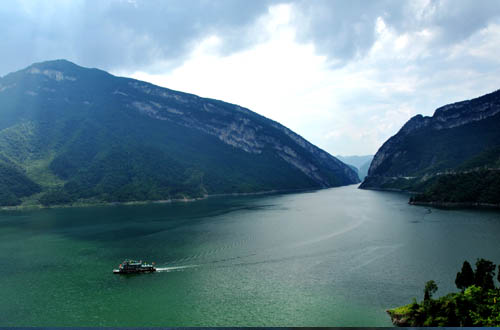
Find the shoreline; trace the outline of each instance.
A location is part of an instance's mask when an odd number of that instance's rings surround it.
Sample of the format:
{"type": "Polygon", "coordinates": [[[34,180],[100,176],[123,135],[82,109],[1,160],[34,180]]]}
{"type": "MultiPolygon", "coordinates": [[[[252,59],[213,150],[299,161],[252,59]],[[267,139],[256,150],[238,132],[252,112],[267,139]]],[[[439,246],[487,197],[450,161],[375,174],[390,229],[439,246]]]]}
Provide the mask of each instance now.
{"type": "Polygon", "coordinates": [[[416,194],[419,192],[414,192],[402,189],[394,188],[385,188],[367,187],[361,187],[361,186],[357,188],[363,190],[381,191],[390,192],[395,192],[409,194],[416,194]]]}
{"type": "Polygon", "coordinates": [[[428,206],[437,208],[448,209],[492,209],[496,210],[500,209],[500,204],[483,203],[475,202],[459,202],[461,203],[455,202],[429,202],[409,201],[408,204],[416,206],[428,206]]]}
{"type": "Polygon", "coordinates": [[[229,197],[248,196],[272,194],[281,194],[301,192],[309,192],[331,188],[336,188],[334,187],[330,187],[326,188],[306,189],[269,190],[245,193],[231,193],[211,194],[207,194],[201,197],[189,198],[187,197],[174,199],[160,200],[131,201],[123,202],[78,202],[67,204],[63,204],[47,206],[40,204],[9,206],[0,206],[0,211],[23,211],[28,210],[51,209],[68,208],[91,207],[110,206],[137,205],[158,204],[181,203],[185,203],[194,202],[211,198],[222,197],[229,197]]]}
{"type": "MultiPolygon", "coordinates": [[[[485,203],[473,202],[443,202],[433,201],[429,202],[411,201],[409,199],[408,204],[415,206],[421,206],[432,207],[442,209],[481,209],[500,210],[500,204],[485,203]]],[[[419,194],[418,192],[414,192],[401,189],[391,188],[363,188],[358,189],[378,191],[395,192],[403,193],[408,195],[412,195],[419,194]]]]}

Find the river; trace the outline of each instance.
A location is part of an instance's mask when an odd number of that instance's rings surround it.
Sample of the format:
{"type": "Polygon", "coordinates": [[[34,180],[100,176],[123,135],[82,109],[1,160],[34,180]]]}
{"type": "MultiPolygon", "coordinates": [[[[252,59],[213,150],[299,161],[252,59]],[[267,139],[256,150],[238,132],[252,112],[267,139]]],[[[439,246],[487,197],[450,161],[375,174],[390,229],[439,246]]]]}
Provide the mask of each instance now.
{"type": "Polygon", "coordinates": [[[496,211],[444,210],[408,205],[408,196],[397,193],[361,190],[350,186],[303,193],[234,197],[215,197],[188,203],[101,206],[0,212],[0,326],[348,326],[391,326],[386,309],[409,303],[413,297],[421,301],[425,282],[432,279],[439,285],[438,296],[454,291],[454,278],[464,259],[474,262],[479,256],[500,263],[500,213],[496,211]],[[112,274],[112,270],[125,258],[135,258],[157,263],[158,273],[125,276],[112,274]]]}

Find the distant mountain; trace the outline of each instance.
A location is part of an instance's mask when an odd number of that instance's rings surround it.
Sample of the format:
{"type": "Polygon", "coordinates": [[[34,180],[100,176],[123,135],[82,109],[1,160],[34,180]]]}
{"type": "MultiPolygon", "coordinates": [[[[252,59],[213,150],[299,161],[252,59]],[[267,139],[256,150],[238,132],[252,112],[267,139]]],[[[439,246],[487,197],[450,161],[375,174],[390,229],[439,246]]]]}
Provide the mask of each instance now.
{"type": "Polygon", "coordinates": [[[346,185],[359,182],[356,173],[334,157],[310,143],[284,126],[239,106],[159,87],[142,81],[114,76],[101,70],[84,68],[64,60],[58,60],[34,64],[0,79],[0,205],[33,204],[41,203],[47,205],[81,202],[116,202],[192,198],[221,193],[244,193],[273,190],[312,189],[346,185]]]}
{"type": "Polygon", "coordinates": [[[336,157],[345,163],[353,166],[356,168],[358,175],[362,182],[367,175],[370,164],[374,156],[372,155],[356,156],[358,155],[350,156],[345,156],[337,155],[336,157]]]}
{"type": "Polygon", "coordinates": [[[391,137],[379,150],[372,161],[367,177],[360,187],[367,189],[395,189],[424,193],[413,198],[414,203],[419,201],[454,204],[500,204],[499,178],[500,158],[500,90],[475,99],[451,104],[437,109],[432,117],[425,117],[418,115],[410,119],[395,136],[391,137]],[[478,180],[478,172],[483,179],[478,180]]]}
{"type": "Polygon", "coordinates": [[[369,168],[372,160],[374,156],[372,155],[370,160],[366,162],[362,165],[360,167],[358,170],[358,175],[361,181],[363,181],[366,177],[368,174],[369,168]]]}

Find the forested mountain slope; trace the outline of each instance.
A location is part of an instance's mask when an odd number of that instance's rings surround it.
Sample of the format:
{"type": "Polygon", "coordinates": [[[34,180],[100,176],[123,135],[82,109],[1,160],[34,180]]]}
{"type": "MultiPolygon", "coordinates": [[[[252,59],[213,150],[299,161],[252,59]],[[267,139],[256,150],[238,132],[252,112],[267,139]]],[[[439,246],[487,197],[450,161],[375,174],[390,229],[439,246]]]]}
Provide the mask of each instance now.
{"type": "Polygon", "coordinates": [[[228,193],[242,193],[272,190],[309,189],[339,186],[358,182],[356,174],[349,167],[280,124],[239,106],[159,87],[142,81],[114,76],[101,70],[84,68],[64,60],[35,63],[27,68],[0,78],[0,201],[0,205],[13,205],[22,203],[65,204],[77,201],[90,202],[115,202],[199,197],[207,194],[228,193]]]}

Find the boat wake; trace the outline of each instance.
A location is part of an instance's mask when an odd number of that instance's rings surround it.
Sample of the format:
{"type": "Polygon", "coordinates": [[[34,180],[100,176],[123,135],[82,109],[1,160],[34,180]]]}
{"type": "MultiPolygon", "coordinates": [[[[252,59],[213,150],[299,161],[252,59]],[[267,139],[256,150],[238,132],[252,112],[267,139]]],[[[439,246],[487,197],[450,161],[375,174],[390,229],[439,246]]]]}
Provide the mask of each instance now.
{"type": "Polygon", "coordinates": [[[158,272],[165,272],[180,271],[190,268],[195,268],[199,266],[197,265],[184,265],[186,266],[181,266],[163,267],[157,267],[156,270],[158,272]]]}
{"type": "Polygon", "coordinates": [[[156,267],[156,271],[159,272],[164,272],[181,271],[185,269],[203,267],[214,267],[221,266],[218,264],[222,264],[236,260],[245,259],[243,258],[254,256],[256,255],[256,253],[252,253],[252,254],[241,256],[231,257],[222,259],[214,260],[209,260],[202,262],[198,264],[180,266],[162,267],[156,267]]]}

